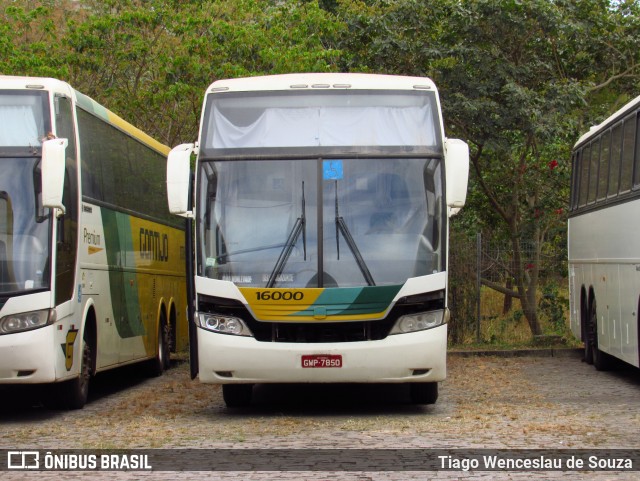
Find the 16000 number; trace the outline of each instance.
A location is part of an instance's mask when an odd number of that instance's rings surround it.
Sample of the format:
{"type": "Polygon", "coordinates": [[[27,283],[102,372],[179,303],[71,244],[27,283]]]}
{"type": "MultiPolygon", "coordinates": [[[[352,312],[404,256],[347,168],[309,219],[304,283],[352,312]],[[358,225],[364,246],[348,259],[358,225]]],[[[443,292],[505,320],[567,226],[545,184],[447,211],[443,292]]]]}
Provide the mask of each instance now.
{"type": "Polygon", "coordinates": [[[272,300],[275,301],[283,300],[284,301],[292,301],[290,300],[298,301],[302,300],[304,296],[303,292],[297,291],[258,291],[254,294],[256,294],[257,300],[266,301],[272,300]]]}

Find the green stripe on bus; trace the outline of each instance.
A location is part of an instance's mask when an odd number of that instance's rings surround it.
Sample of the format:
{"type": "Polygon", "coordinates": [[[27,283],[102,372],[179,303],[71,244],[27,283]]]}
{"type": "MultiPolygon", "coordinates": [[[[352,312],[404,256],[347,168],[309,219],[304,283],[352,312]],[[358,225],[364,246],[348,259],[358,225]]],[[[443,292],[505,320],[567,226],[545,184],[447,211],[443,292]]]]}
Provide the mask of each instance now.
{"type": "Polygon", "coordinates": [[[128,338],[146,334],[140,315],[140,304],[138,296],[136,273],[130,272],[125,272],[122,265],[128,253],[133,252],[132,235],[128,216],[117,212],[101,208],[107,257],[109,268],[109,283],[113,309],[114,321],[119,335],[123,338],[128,338]]]}
{"type": "Polygon", "coordinates": [[[352,288],[326,288],[313,304],[306,309],[292,314],[290,316],[308,316],[313,317],[316,308],[321,307],[327,307],[327,314],[334,316],[343,316],[369,314],[375,314],[385,311],[389,306],[403,285],[394,285],[392,286],[379,286],[352,288]]]}

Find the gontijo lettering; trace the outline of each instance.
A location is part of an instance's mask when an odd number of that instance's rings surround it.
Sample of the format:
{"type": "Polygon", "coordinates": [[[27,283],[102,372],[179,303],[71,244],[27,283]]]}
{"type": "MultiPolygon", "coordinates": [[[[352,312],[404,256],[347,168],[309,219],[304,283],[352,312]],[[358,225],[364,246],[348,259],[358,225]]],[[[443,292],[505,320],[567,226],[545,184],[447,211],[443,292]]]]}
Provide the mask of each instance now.
{"type": "Polygon", "coordinates": [[[157,261],[168,262],[169,258],[169,240],[167,234],[140,227],[139,244],[140,256],[144,259],[157,261]]]}

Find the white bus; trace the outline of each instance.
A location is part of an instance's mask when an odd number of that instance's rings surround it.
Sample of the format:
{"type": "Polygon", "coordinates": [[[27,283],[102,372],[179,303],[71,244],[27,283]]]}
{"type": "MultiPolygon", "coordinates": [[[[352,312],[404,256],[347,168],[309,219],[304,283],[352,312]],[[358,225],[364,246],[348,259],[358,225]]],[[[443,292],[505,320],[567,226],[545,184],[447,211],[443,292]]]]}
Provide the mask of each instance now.
{"type": "Polygon", "coordinates": [[[195,218],[193,303],[192,372],[201,382],[221,384],[227,406],[250,404],[254,383],[411,383],[411,397],[415,403],[435,403],[439,384],[446,377],[448,217],[465,204],[470,152],[465,142],[445,138],[437,88],[428,78],[357,74],[290,74],[217,81],[206,90],[198,144],[184,144],[173,149],[168,162],[168,193],[171,212],[195,218]],[[197,152],[193,206],[189,205],[189,160],[197,152]]]}
{"type": "Polygon", "coordinates": [[[86,403],[90,377],[99,371],[148,359],[152,371],[159,374],[169,364],[169,349],[187,347],[184,229],[166,209],[164,172],[169,149],[61,81],[53,79],[0,76],[0,385],[53,384],[47,397],[63,407],[80,408],[86,403]]]}
{"type": "Polygon", "coordinates": [[[640,138],[639,131],[640,97],[637,97],[599,125],[593,127],[579,139],[574,148],[572,158],[571,207],[568,224],[568,236],[570,288],[570,314],[572,331],[585,344],[585,360],[600,370],[606,369],[614,357],[639,368],[640,256],[640,245],[633,240],[637,226],[635,222],[640,214],[640,138]]]}

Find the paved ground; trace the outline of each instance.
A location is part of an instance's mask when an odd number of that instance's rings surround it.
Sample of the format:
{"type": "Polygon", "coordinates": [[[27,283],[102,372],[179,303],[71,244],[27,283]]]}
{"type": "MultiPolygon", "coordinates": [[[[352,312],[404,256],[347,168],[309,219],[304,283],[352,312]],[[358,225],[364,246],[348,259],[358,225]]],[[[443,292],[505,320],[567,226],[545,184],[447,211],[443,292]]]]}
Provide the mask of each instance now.
{"type": "MultiPolygon", "coordinates": [[[[129,479],[276,479],[343,480],[465,479],[484,480],[497,479],[640,480],[640,472],[553,471],[533,473],[513,471],[390,471],[396,449],[445,449],[456,455],[463,449],[481,448],[504,449],[585,449],[589,453],[604,449],[640,449],[640,371],[627,368],[604,374],[581,362],[579,357],[449,357],[449,379],[441,385],[439,402],[434,406],[411,406],[405,386],[310,385],[306,386],[256,386],[254,406],[237,411],[224,407],[220,388],[189,380],[187,363],[179,362],[161,378],[147,379],[135,367],[101,375],[93,386],[91,402],[81,411],[68,412],[54,411],[32,405],[28,395],[2,391],[0,405],[0,449],[127,449],[132,448],[245,449],[307,449],[293,454],[298,471],[272,472],[138,472],[64,473],[64,478],[129,479]],[[385,471],[315,471],[318,461],[311,456],[314,449],[355,449],[352,462],[378,456],[385,471]]],[[[61,479],[60,473],[23,473],[0,471],[0,479],[61,479]]],[[[269,465],[264,451],[248,451],[260,458],[254,468],[269,465]]],[[[339,453],[336,468],[349,462],[349,457],[339,453]]],[[[215,455],[219,451],[197,451],[201,454],[215,455]]]]}

